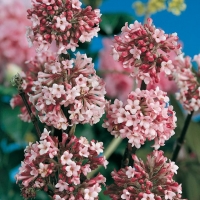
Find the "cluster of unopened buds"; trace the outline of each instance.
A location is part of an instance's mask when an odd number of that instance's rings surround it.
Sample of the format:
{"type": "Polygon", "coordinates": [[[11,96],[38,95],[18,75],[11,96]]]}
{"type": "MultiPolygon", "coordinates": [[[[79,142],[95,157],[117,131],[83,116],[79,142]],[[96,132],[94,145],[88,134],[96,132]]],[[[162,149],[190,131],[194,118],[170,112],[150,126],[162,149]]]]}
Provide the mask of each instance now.
{"type": "Polygon", "coordinates": [[[106,167],[108,163],[104,156],[99,156],[103,151],[103,142],[95,142],[93,139],[90,143],[85,137],[76,138],[75,136],[69,136],[65,133],[62,134],[62,140],[60,143],[57,137],[51,136],[45,128],[38,142],[29,144],[25,150],[25,158],[19,172],[16,176],[16,180],[21,182],[21,190],[24,198],[32,198],[36,196],[36,190],[43,190],[51,194],[53,193],[53,199],[58,200],[71,199],[80,199],[93,200],[97,198],[98,194],[101,190],[101,184],[105,184],[106,179],[101,174],[89,179],[87,177],[88,173],[95,169],[100,165],[106,167]]]}
{"type": "Polygon", "coordinates": [[[89,42],[95,36],[97,36],[97,32],[100,30],[99,27],[100,18],[101,14],[99,9],[91,10],[93,9],[89,6],[83,9],[81,7],[82,3],[78,0],[50,0],[36,0],[32,1],[33,6],[28,12],[28,17],[32,22],[32,26],[28,32],[28,36],[31,41],[36,44],[38,51],[47,50],[52,42],[56,42],[57,46],[59,47],[58,54],[67,52],[65,51],[69,49],[74,51],[78,46],[78,42],[89,42]]]}
{"type": "Polygon", "coordinates": [[[131,68],[132,70],[131,75],[139,81],[143,80],[147,84],[151,82],[159,82],[158,72],[164,71],[167,76],[171,77],[174,67],[169,57],[171,52],[178,54],[182,53],[181,52],[181,46],[177,43],[178,39],[176,32],[170,35],[165,33],[160,29],[156,29],[152,23],[152,19],[148,18],[147,23],[143,25],[137,21],[136,21],[128,26],[127,22],[124,27],[123,26],[121,35],[115,37],[112,53],[115,60],[119,60],[125,68],[131,68]]]}
{"type": "Polygon", "coordinates": [[[136,155],[132,155],[134,162],[134,166],[127,166],[126,168],[122,168],[118,171],[112,171],[112,177],[115,183],[107,187],[105,194],[109,195],[113,200],[118,200],[122,199],[129,200],[181,200],[182,187],[178,183],[173,180],[173,176],[177,173],[178,166],[173,162],[169,161],[167,164],[167,158],[163,156],[163,152],[155,150],[150,154],[148,155],[146,163],[138,159],[136,155]]]}
{"type": "Polygon", "coordinates": [[[168,106],[169,99],[166,94],[166,93],[156,88],[156,90],[141,90],[138,88],[133,92],[128,95],[127,104],[125,105],[120,101],[116,99],[113,104],[107,104],[106,111],[106,118],[104,122],[103,127],[107,129],[110,133],[116,137],[120,136],[122,138],[128,138],[128,142],[137,148],[140,148],[143,143],[147,140],[154,140],[155,144],[152,146],[156,149],[165,144],[165,141],[169,139],[174,134],[174,130],[176,126],[176,118],[175,113],[172,106],[168,106]]]}
{"type": "Polygon", "coordinates": [[[179,92],[176,94],[177,98],[188,112],[194,111],[198,111],[200,108],[200,84],[199,80],[200,72],[200,55],[196,55],[193,60],[197,62],[198,67],[198,71],[193,70],[192,67],[191,58],[187,56],[188,57],[183,57],[183,55],[181,55],[177,57],[176,58],[173,62],[174,65],[176,70],[174,70],[173,75],[176,82],[179,88],[179,92]]]}

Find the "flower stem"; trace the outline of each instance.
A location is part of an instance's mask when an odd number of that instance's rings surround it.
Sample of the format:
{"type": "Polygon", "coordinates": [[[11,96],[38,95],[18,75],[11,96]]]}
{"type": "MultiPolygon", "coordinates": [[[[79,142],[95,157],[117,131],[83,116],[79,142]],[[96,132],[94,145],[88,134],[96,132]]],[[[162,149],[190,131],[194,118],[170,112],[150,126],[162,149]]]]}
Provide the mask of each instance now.
{"type": "Polygon", "coordinates": [[[177,140],[176,146],[172,156],[172,161],[174,161],[175,162],[178,156],[180,150],[184,142],[185,136],[187,132],[187,130],[189,126],[192,116],[194,111],[191,112],[191,113],[187,115],[187,117],[185,121],[185,123],[180,136],[177,140]]]}
{"type": "Polygon", "coordinates": [[[137,149],[136,147],[131,147],[133,146],[129,143],[128,143],[126,148],[124,154],[121,164],[122,169],[123,168],[127,166],[132,166],[133,164],[132,154],[135,154],[137,149]]]}
{"type": "Polygon", "coordinates": [[[146,90],[146,85],[144,81],[142,81],[140,89],[142,90],[146,90]]]}
{"type": "Polygon", "coordinates": [[[36,130],[36,131],[39,138],[41,136],[41,132],[39,128],[36,116],[33,114],[29,104],[28,103],[26,98],[25,93],[22,89],[21,91],[20,89],[19,94],[21,97],[25,105],[30,117],[33,124],[36,130]]]}
{"type": "Polygon", "coordinates": [[[30,117],[33,124],[36,130],[38,137],[42,136],[41,135],[41,132],[38,125],[36,116],[33,114],[29,104],[26,98],[25,93],[22,86],[23,82],[23,81],[22,77],[18,74],[17,74],[12,78],[11,82],[13,86],[16,86],[19,92],[19,94],[21,97],[25,105],[30,117]]]}
{"type": "Polygon", "coordinates": [[[69,132],[69,136],[72,137],[74,135],[76,127],[76,124],[74,124],[71,128],[69,132]]]}

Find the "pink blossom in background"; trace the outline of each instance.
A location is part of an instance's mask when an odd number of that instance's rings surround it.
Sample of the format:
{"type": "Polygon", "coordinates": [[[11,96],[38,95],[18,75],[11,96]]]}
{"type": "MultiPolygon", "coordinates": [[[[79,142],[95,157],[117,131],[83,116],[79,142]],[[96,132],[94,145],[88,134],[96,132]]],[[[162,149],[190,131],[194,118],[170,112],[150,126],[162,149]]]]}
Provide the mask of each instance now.
{"type": "Polygon", "coordinates": [[[104,48],[100,53],[100,64],[99,69],[102,71],[104,80],[106,85],[107,96],[111,98],[117,98],[123,101],[127,99],[128,94],[132,91],[134,83],[133,78],[129,75],[131,71],[131,70],[127,68],[123,68],[122,64],[114,60],[111,54],[111,47],[113,44],[113,42],[111,38],[107,38],[103,40],[104,48]]]}
{"type": "Polygon", "coordinates": [[[12,1],[4,1],[0,3],[0,64],[1,68],[4,67],[4,64],[9,63],[14,63],[18,65],[23,67],[26,60],[30,59],[34,54],[34,50],[29,48],[28,43],[26,37],[26,27],[31,24],[27,18],[26,8],[20,0],[14,0],[12,1]]]}
{"type": "Polygon", "coordinates": [[[153,84],[151,83],[147,85],[147,89],[149,90],[152,89],[156,89],[154,88],[158,87],[163,91],[168,93],[169,94],[173,94],[178,91],[178,88],[176,83],[174,83],[176,82],[172,80],[170,81],[167,76],[166,76],[164,72],[162,72],[157,76],[159,76],[159,80],[160,79],[158,83],[153,84]]]}

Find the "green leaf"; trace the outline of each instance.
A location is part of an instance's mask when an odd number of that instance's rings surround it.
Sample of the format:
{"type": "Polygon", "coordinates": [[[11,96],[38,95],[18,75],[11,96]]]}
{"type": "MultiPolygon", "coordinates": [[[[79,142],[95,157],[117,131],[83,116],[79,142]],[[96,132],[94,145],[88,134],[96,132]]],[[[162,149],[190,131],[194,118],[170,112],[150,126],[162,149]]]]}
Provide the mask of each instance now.
{"type": "Polygon", "coordinates": [[[37,195],[35,200],[50,200],[50,197],[47,195],[48,194],[43,191],[37,191],[37,195]]]}
{"type": "Polygon", "coordinates": [[[195,200],[199,200],[200,198],[199,182],[198,181],[195,176],[195,174],[190,173],[186,173],[186,184],[187,184],[185,189],[186,189],[188,199],[195,200]]]}
{"type": "Polygon", "coordinates": [[[94,140],[94,133],[91,125],[87,124],[84,125],[80,124],[76,126],[75,135],[80,138],[81,136],[84,137],[86,137],[90,142],[93,138],[94,140]]]}
{"type": "Polygon", "coordinates": [[[190,122],[190,123],[186,136],[186,143],[192,150],[197,156],[200,163],[200,125],[194,122],[190,122]]]}
{"type": "Polygon", "coordinates": [[[1,126],[3,131],[7,133],[14,141],[19,142],[24,142],[24,137],[25,133],[30,131],[32,129],[33,125],[30,123],[26,123],[22,121],[18,117],[19,112],[19,108],[13,109],[8,105],[6,104],[2,104],[0,107],[1,112],[0,113],[0,126],[1,126]]]}
{"type": "Polygon", "coordinates": [[[106,188],[102,188],[102,191],[100,192],[98,198],[99,196],[99,200],[110,200],[112,198],[108,197],[110,196],[104,195],[103,191],[104,193],[105,189],[106,188]]]}
{"type": "Polygon", "coordinates": [[[13,151],[10,153],[9,154],[8,158],[9,168],[13,169],[11,168],[13,168],[20,164],[22,160],[23,162],[24,158],[24,149],[20,149],[18,150],[13,151]]]}
{"type": "MultiPolygon", "coordinates": [[[[85,5],[89,5],[93,8],[97,8],[101,5],[103,0],[82,0],[85,5]]],[[[104,1],[105,1],[106,0],[104,0],[104,1]]]]}
{"type": "Polygon", "coordinates": [[[12,95],[17,93],[17,90],[13,87],[6,87],[2,85],[0,85],[0,95],[7,95],[12,96],[12,95]]]}
{"type": "Polygon", "coordinates": [[[126,22],[130,23],[133,22],[133,17],[130,15],[126,13],[106,13],[101,16],[102,22],[100,24],[100,32],[98,32],[102,35],[109,36],[119,34],[121,32],[121,28],[125,25],[125,21],[126,22]]]}
{"type": "Polygon", "coordinates": [[[2,167],[4,168],[0,168],[0,175],[1,179],[0,184],[0,194],[2,194],[2,195],[7,193],[8,189],[9,188],[10,188],[11,183],[10,183],[9,179],[10,181],[9,176],[9,172],[7,167],[2,167]]]}

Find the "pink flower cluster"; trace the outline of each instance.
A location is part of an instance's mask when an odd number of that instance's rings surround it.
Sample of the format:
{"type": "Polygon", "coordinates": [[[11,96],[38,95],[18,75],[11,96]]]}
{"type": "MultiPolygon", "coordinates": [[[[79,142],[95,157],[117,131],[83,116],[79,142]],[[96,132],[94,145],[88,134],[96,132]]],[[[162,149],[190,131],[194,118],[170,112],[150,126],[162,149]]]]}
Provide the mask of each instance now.
{"type": "Polygon", "coordinates": [[[104,122],[103,127],[107,129],[110,133],[116,137],[120,136],[122,138],[128,138],[128,142],[137,148],[140,148],[143,143],[147,140],[155,140],[154,148],[157,149],[165,144],[165,141],[169,139],[174,134],[174,130],[176,126],[176,118],[175,113],[172,106],[167,106],[169,99],[166,95],[166,93],[156,88],[156,90],[140,90],[138,87],[135,91],[130,93],[127,100],[127,104],[125,105],[120,101],[116,99],[113,104],[108,104],[106,108],[106,118],[104,122]]]}
{"type": "Polygon", "coordinates": [[[155,150],[147,156],[147,160],[146,164],[141,160],[138,159],[136,155],[132,155],[134,162],[134,167],[128,166],[117,171],[112,171],[112,176],[114,180],[114,184],[107,187],[105,194],[107,194],[114,200],[124,199],[127,200],[170,200],[180,200],[182,191],[181,185],[173,180],[174,172],[176,175],[178,167],[175,163],[170,161],[167,164],[167,158],[163,156],[163,152],[155,150]]]}
{"type": "Polygon", "coordinates": [[[57,200],[76,199],[94,200],[98,199],[98,194],[101,190],[101,184],[105,183],[106,179],[100,174],[90,179],[87,178],[87,174],[98,167],[98,165],[103,165],[105,168],[108,163],[104,157],[98,155],[103,152],[103,146],[102,142],[97,142],[93,141],[89,142],[86,138],[82,137],[79,139],[74,136],[70,137],[64,133],[62,135],[62,142],[59,142],[57,137],[50,136],[48,130],[44,129],[39,142],[29,144],[25,150],[25,158],[20,168],[19,172],[16,176],[16,180],[21,182],[21,190],[24,198],[33,198],[36,194],[36,190],[53,191],[53,199],[57,200]]]}
{"type": "Polygon", "coordinates": [[[177,98],[183,105],[185,109],[189,112],[194,111],[198,111],[200,108],[200,83],[198,79],[200,75],[200,55],[198,55],[194,56],[194,61],[196,61],[198,65],[198,72],[193,71],[192,68],[191,58],[189,57],[185,57],[184,59],[183,55],[179,55],[173,62],[173,64],[176,68],[176,69],[173,74],[175,80],[178,86],[179,90],[177,94],[177,98]]]}
{"type": "Polygon", "coordinates": [[[34,50],[29,48],[27,40],[25,35],[26,33],[26,26],[30,25],[28,19],[27,21],[26,13],[26,9],[24,5],[22,4],[20,0],[12,0],[14,1],[8,4],[6,2],[4,3],[0,2],[0,66],[6,63],[14,63],[23,67],[25,63],[25,61],[29,59],[33,56],[34,56],[34,50]]]}
{"type": "Polygon", "coordinates": [[[97,123],[100,119],[104,112],[106,101],[104,97],[105,93],[105,87],[103,82],[96,74],[94,69],[94,65],[91,58],[89,58],[84,54],[77,53],[75,59],[67,60],[62,59],[49,62],[45,63],[43,71],[39,71],[37,79],[33,84],[32,90],[29,94],[30,98],[29,99],[30,101],[39,112],[38,114],[41,122],[45,123],[49,126],[53,126],[58,129],[66,130],[69,125],[81,123],[83,124],[88,123],[92,124],[97,123]]]}
{"type": "Polygon", "coordinates": [[[128,95],[132,90],[134,85],[134,81],[132,77],[130,77],[130,75],[131,69],[127,68],[125,69],[122,64],[114,60],[110,52],[111,52],[111,45],[113,45],[113,40],[108,38],[103,40],[104,45],[104,49],[100,52],[100,62],[99,69],[103,75],[103,78],[105,82],[106,91],[106,95],[109,97],[113,98],[117,98],[120,100],[125,101],[128,95]]]}
{"type": "Polygon", "coordinates": [[[28,36],[31,41],[36,44],[38,51],[47,50],[52,42],[56,41],[57,46],[59,47],[58,54],[63,53],[70,48],[73,52],[78,46],[78,42],[90,42],[93,37],[97,36],[97,32],[100,30],[99,27],[100,18],[101,14],[99,9],[91,10],[93,9],[89,6],[83,9],[81,7],[82,3],[78,0],[64,0],[66,1],[58,0],[32,0],[33,8],[28,11],[28,17],[32,22],[32,26],[28,32],[28,36]]]}
{"type": "MultiPolygon", "coordinates": [[[[26,62],[26,67],[22,73],[20,74],[24,81],[22,86],[28,100],[28,93],[31,92],[31,89],[33,85],[34,81],[38,80],[37,79],[38,72],[43,71],[44,69],[44,64],[47,62],[51,62],[55,60],[56,58],[54,53],[48,52],[43,52],[39,54],[38,54],[31,60],[26,62]]],[[[19,106],[20,108],[21,113],[18,115],[20,119],[26,122],[30,122],[31,120],[31,119],[25,106],[20,96],[21,95],[16,95],[11,99],[10,104],[12,108],[14,108],[19,106]]],[[[29,105],[30,105],[33,113],[35,113],[35,109],[33,105],[32,105],[30,101],[28,101],[29,105]]]]}
{"type": "Polygon", "coordinates": [[[171,60],[168,58],[172,50],[178,54],[180,53],[181,46],[177,43],[178,39],[176,32],[170,35],[165,33],[160,29],[156,29],[152,23],[152,19],[148,18],[146,24],[142,25],[137,21],[136,21],[128,26],[127,22],[122,29],[122,34],[119,36],[115,36],[115,39],[112,52],[114,60],[118,60],[122,63],[124,67],[132,69],[131,75],[138,80],[143,80],[147,84],[150,82],[158,82],[159,78],[157,74],[161,71],[163,71],[169,76],[171,76],[174,67],[171,60]]]}

